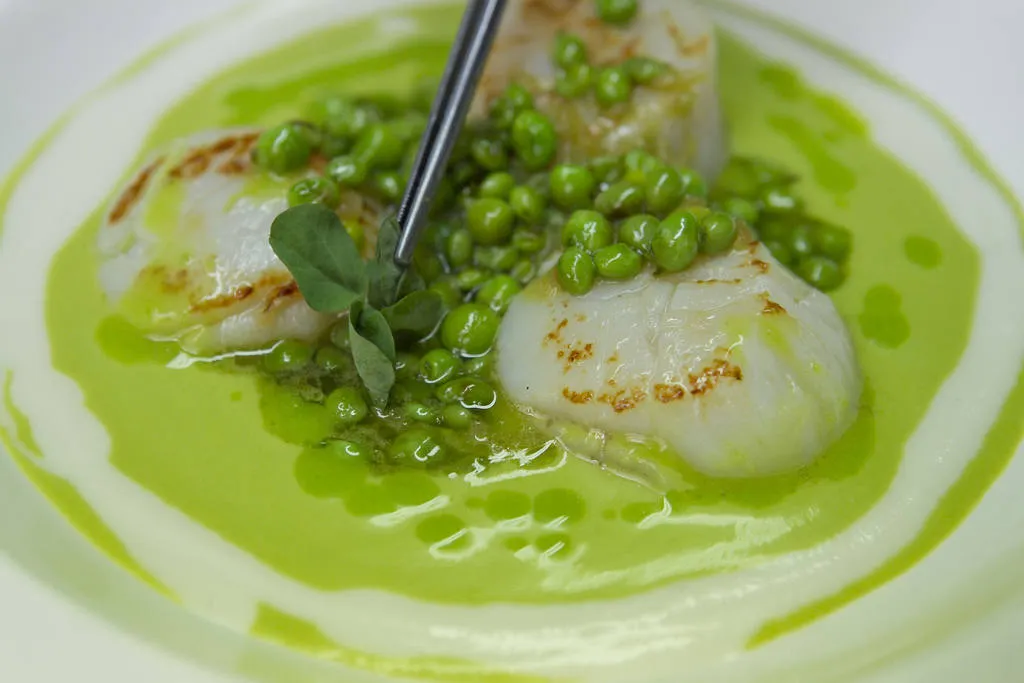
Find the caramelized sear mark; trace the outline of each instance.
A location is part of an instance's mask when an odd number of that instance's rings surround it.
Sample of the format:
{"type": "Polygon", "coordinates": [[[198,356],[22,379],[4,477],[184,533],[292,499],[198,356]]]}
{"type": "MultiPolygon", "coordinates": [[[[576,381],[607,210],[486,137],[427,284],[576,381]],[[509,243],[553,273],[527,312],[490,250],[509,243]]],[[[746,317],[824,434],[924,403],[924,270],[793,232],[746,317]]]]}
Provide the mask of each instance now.
{"type": "Polygon", "coordinates": [[[733,365],[723,358],[714,361],[711,365],[704,368],[698,376],[689,375],[690,390],[691,394],[698,396],[714,389],[722,379],[732,378],[738,381],[742,380],[742,372],[740,367],[733,365]]]}
{"type": "Polygon", "coordinates": [[[690,43],[684,45],[681,50],[683,54],[690,57],[704,54],[707,52],[709,45],[709,36],[705,34],[698,39],[690,43]]]}
{"type": "Polygon", "coordinates": [[[109,215],[108,220],[111,225],[116,224],[126,216],[135,205],[164,159],[161,157],[142,170],[128,187],[122,192],[109,215]]]}
{"type": "Polygon", "coordinates": [[[293,280],[279,287],[268,297],[264,308],[264,312],[268,312],[276,305],[280,302],[286,299],[291,298],[299,294],[299,289],[296,282],[293,280]]]}
{"type": "Polygon", "coordinates": [[[250,167],[249,151],[258,138],[258,133],[247,133],[237,135],[228,135],[208,145],[202,145],[190,151],[185,158],[169,171],[169,176],[173,179],[189,179],[197,177],[208,170],[218,157],[228,155],[215,170],[228,176],[244,172],[250,167]]]}
{"type": "Polygon", "coordinates": [[[659,383],[654,385],[655,399],[662,403],[668,403],[685,398],[687,393],[684,387],[677,384],[671,384],[659,383]]]}
{"type": "MultiPolygon", "coordinates": [[[[630,390],[622,389],[613,394],[602,394],[598,399],[599,402],[605,403],[611,407],[616,413],[621,413],[633,409],[647,397],[647,393],[637,387],[634,387],[630,390]]],[[[614,384],[610,379],[609,384],[614,384]]]]}
{"type": "Polygon", "coordinates": [[[761,259],[752,259],[749,265],[751,265],[761,271],[759,272],[766,273],[769,269],[769,264],[761,259]]]}
{"type": "Polygon", "coordinates": [[[614,352],[612,355],[607,358],[607,362],[611,363],[615,363],[618,362],[619,358],[618,353],[614,352]]]}
{"type": "Polygon", "coordinates": [[[217,172],[226,175],[239,175],[249,171],[252,167],[251,151],[259,136],[259,133],[250,133],[238,137],[229,157],[216,168],[217,172]]]}
{"type": "Polygon", "coordinates": [[[548,342],[562,343],[561,333],[568,324],[568,319],[563,319],[558,324],[555,329],[548,333],[545,337],[543,343],[546,346],[548,342]]]}
{"type": "Polygon", "coordinates": [[[577,343],[577,348],[573,348],[568,355],[568,363],[577,363],[593,357],[593,345],[588,343],[579,348],[579,343],[577,343]]]}
{"type": "Polygon", "coordinates": [[[786,314],[786,310],[784,307],[768,298],[765,296],[765,304],[760,314],[769,315],[786,314]]]}
{"type": "Polygon", "coordinates": [[[592,401],[594,397],[594,392],[589,390],[581,392],[572,391],[567,387],[563,387],[562,394],[566,399],[575,404],[586,404],[592,401]]]}
{"type": "Polygon", "coordinates": [[[269,310],[277,298],[288,296],[295,292],[283,291],[294,285],[296,293],[298,288],[286,273],[265,275],[253,284],[243,284],[226,293],[201,299],[192,303],[189,309],[191,313],[202,313],[231,307],[254,296],[257,292],[270,290],[265,305],[265,310],[269,310]]]}

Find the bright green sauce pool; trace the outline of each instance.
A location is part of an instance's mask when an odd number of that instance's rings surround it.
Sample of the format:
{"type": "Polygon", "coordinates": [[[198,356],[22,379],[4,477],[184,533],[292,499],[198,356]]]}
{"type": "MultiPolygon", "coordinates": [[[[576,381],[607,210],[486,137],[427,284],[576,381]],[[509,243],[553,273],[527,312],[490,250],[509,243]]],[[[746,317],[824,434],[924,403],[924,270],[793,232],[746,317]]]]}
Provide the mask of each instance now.
{"type": "MultiPolygon", "coordinates": [[[[529,462],[484,463],[472,477],[451,478],[410,471],[383,476],[295,444],[325,418],[316,407],[297,407],[283,391],[250,375],[230,374],[199,365],[172,370],[153,361],[153,349],[113,323],[97,283],[94,247],[99,213],[82,227],[53,261],[47,310],[55,366],[82,386],[88,408],[109,428],[112,464],[165,501],[287,576],[321,589],[376,588],[443,603],[542,603],[622,596],[681,578],[745,567],[777,554],[812,547],[848,527],[884,495],[897,469],[904,444],[966,346],[978,276],[977,256],[924,184],[871,141],[865,124],[836,98],[806,88],[793,70],[767,62],[735,39],[722,35],[720,85],[735,153],[773,159],[802,175],[799,189],[814,214],[852,229],[856,239],[847,282],[832,295],[853,336],[867,385],[859,417],[848,433],[811,467],[796,474],[747,482],[723,482],[680,473],[665,496],[553,449],[529,462]]],[[[328,29],[227,70],[194,91],[157,124],[139,156],[202,128],[273,123],[298,114],[324,90],[379,91],[380,82],[405,91],[423,74],[440,72],[457,10],[412,10],[423,31],[382,45],[374,21],[328,29]]],[[[90,537],[109,533],[87,508],[60,504],[69,498],[42,479],[36,481],[90,537]]]]}

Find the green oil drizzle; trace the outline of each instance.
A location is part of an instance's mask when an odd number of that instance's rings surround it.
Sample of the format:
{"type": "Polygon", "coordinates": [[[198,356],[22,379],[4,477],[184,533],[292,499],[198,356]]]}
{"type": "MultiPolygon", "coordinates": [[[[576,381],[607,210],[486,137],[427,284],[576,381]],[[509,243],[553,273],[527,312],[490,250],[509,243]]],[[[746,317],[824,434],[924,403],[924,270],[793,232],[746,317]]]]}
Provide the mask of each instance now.
{"type": "MultiPolygon", "coordinates": [[[[620,596],[687,576],[748,566],[770,555],[812,546],[845,529],[884,494],[898,464],[902,446],[964,349],[977,282],[977,257],[924,185],[868,140],[862,120],[835,98],[806,88],[795,71],[765,61],[739,42],[724,35],[721,48],[723,97],[738,153],[775,158],[803,175],[802,191],[814,212],[855,229],[856,244],[848,281],[833,299],[851,324],[871,311],[870,322],[850,325],[866,377],[876,380],[854,428],[812,468],[797,475],[756,482],[717,482],[690,475],[662,496],[571,458],[543,457],[530,464],[532,476],[507,479],[517,467],[494,467],[491,482],[470,493],[463,484],[419,473],[382,477],[294,443],[321,426],[313,409],[305,428],[267,387],[247,377],[201,367],[172,371],[143,359],[130,330],[108,319],[91,253],[99,220],[91,220],[70,240],[54,261],[47,312],[55,366],[81,384],[89,409],[111,429],[113,464],[172,504],[283,573],[322,589],[375,587],[444,602],[546,602],[620,596]],[[738,539],[734,526],[656,523],[690,515],[744,515],[753,520],[781,520],[782,531],[738,539]],[[921,257],[913,229],[929,225],[928,251],[943,258],[921,257]],[[670,558],[669,569],[639,581],[647,568],[670,558]],[[535,557],[567,558],[542,569],[535,557]],[[899,268],[898,255],[926,268],[899,268]],[[504,523],[518,518],[528,524],[507,531],[504,523]],[[583,501],[603,501],[602,510],[589,510],[583,501]],[[597,576],[614,576],[613,582],[594,583],[597,576]],[[373,547],[372,555],[352,550],[373,547]]],[[[382,52],[378,24],[369,21],[325,30],[223,73],[196,91],[162,118],[141,155],[203,127],[268,123],[297,114],[324,90],[369,91],[382,81],[400,91],[425,72],[439,71],[456,8],[416,13],[421,34],[389,43],[382,52]]],[[[832,611],[911,567],[955,527],[1005,465],[1019,439],[1024,382],[1019,381],[981,452],[940,504],[926,530],[886,567],[830,598],[766,626],[751,644],[762,643],[832,611]]],[[[48,475],[15,453],[19,466],[81,530],[123,566],[134,564],[123,547],[67,483],[48,475]]],[[[286,615],[265,610],[253,631],[308,649],[323,641],[286,615]]],[[[957,132],[965,153],[1012,202],[1012,197],[957,132]]],[[[15,170],[23,173],[58,129],[53,129],[15,170]]],[[[850,63],[843,53],[783,28],[794,36],[850,63]]],[[[893,84],[870,67],[853,64],[882,83],[893,84]]],[[[7,202],[14,180],[0,189],[0,204],[7,202]]]]}
{"type": "Polygon", "coordinates": [[[42,458],[43,454],[36,440],[28,417],[18,408],[14,401],[12,393],[13,373],[7,372],[3,386],[3,397],[4,407],[14,427],[14,433],[12,443],[16,443],[20,446],[19,451],[23,453],[27,453],[36,458],[42,458]]]}

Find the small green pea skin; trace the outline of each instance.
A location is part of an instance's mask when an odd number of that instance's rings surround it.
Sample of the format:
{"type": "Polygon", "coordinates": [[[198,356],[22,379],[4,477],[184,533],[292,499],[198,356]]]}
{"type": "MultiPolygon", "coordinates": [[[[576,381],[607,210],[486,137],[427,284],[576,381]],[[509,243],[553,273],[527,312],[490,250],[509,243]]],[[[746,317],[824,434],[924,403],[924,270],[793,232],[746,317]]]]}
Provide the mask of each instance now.
{"type": "Polygon", "coordinates": [[[346,425],[355,424],[365,419],[369,412],[367,404],[359,390],[353,387],[340,387],[329,394],[325,401],[325,405],[340,423],[346,425]]]}
{"type": "Polygon", "coordinates": [[[661,223],[651,245],[651,250],[654,262],[663,270],[670,273],[682,271],[693,262],[699,252],[700,229],[698,220],[690,212],[679,211],[672,214],[661,223]]]}
{"type": "Polygon", "coordinates": [[[701,220],[701,251],[708,254],[717,254],[729,250],[734,244],[738,231],[736,222],[732,215],[722,212],[711,212],[701,220]]]}
{"type": "Polygon", "coordinates": [[[511,245],[494,245],[492,246],[481,246],[474,249],[473,258],[474,265],[483,269],[504,272],[509,270],[515,265],[519,258],[519,251],[511,245]]]}
{"type": "Polygon", "coordinates": [[[684,168],[678,170],[684,186],[684,191],[687,196],[701,198],[706,198],[708,195],[708,187],[703,177],[694,170],[684,168]]]}
{"type": "Polygon", "coordinates": [[[624,280],[632,278],[639,274],[643,265],[643,260],[640,255],[625,244],[619,243],[606,246],[594,252],[593,259],[597,272],[602,278],[617,280],[624,280]]]}
{"type": "Polygon", "coordinates": [[[262,364],[265,371],[274,374],[280,374],[300,372],[305,369],[313,359],[314,351],[312,347],[304,342],[293,340],[286,340],[280,342],[270,349],[262,358],[262,364]]]}
{"type": "Polygon", "coordinates": [[[627,24],[633,20],[638,11],[638,0],[596,0],[596,9],[598,17],[603,21],[610,24],[619,26],[627,24]]]}
{"type": "Polygon", "coordinates": [[[491,374],[494,358],[494,354],[489,353],[482,356],[468,359],[463,364],[462,375],[469,377],[473,376],[477,377],[488,376],[491,374]]]}
{"type": "Polygon", "coordinates": [[[656,215],[663,216],[677,208],[686,194],[686,188],[681,174],[675,169],[666,167],[652,172],[647,175],[644,188],[647,207],[649,212],[656,215]]]}
{"type": "Polygon", "coordinates": [[[817,255],[812,255],[799,261],[796,270],[797,274],[809,284],[822,291],[830,291],[842,284],[844,277],[842,270],[838,263],[828,257],[817,255]]]}
{"type": "Polygon", "coordinates": [[[555,39],[552,57],[555,64],[560,67],[565,68],[573,65],[586,63],[588,60],[587,49],[585,44],[581,38],[573,34],[560,32],[555,39]]]}
{"type": "Polygon", "coordinates": [[[468,229],[476,243],[483,245],[492,245],[502,243],[510,237],[514,226],[514,215],[510,206],[507,202],[494,198],[482,198],[472,202],[467,209],[466,221],[468,229]]]}
{"type": "Polygon", "coordinates": [[[619,227],[619,241],[637,251],[643,253],[649,253],[654,237],[658,230],[660,223],[659,219],[654,216],[645,214],[639,214],[630,217],[621,223],[619,227]]]}
{"type": "Polygon", "coordinates": [[[590,91],[593,80],[593,69],[589,64],[579,63],[564,67],[557,72],[555,80],[555,91],[561,96],[568,99],[576,99],[584,96],[590,91]]]}
{"type": "Polygon", "coordinates": [[[449,265],[456,268],[465,265],[471,261],[473,253],[473,238],[470,232],[466,229],[459,229],[451,232],[445,239],[444,250],[445,257],[449,265]]]}
{"type": "Polygon", "coordinates": [[[595,197],[594,208],[603,214],[612,217],[628,216],[636,213],[642,209],[645,201],[645,193],[642,187],[628,181],[621,181],[611,185],[595,197]]]}
{"type": "Polygon", "coordinates": [[[382,172],[374,173],[371,179],[371,186],[373,190],[380,198],[389,203],[396,203],[401,199],[406,187],[406,179],[399,173],[395,171],[384,171],[382,172]]]}
{"type": "Polygon", "coordinates": [[[475,377],[463,377],[444,384],[437,392],[438,398],[447,403],[457,403],[468,410],[487,410],[493,407],[497,400],[497,395],[494,389],[486,382],[475,377]]]}
{"type": "Polygon", "coordinates": [[[722,209],[751,226],[757,223],[759,216],[759,210],[755,203],[740,197],[731,197],[722,202],[722,209]]]}
{"type": "Polygon", "coordinates": [[[540,170],[549,165],[555,157],[557,145],[557,135],[553,124],[550,119],[537,111],[529,110],[517,115],[512,126],[512,144],[518,158],[528,170],[540,170]]]}
{"type": "Polygon", "coordinates": [[[643,57],[634,57],[626,60],[624,65],[631,79],[636,83],[640,85],[648,85],[652,83],[659,77],[664,74],[669,70],[667,65],[663,62],[649,58],[643,57]]]}
{"type": "Polygon", "coordinates": [[[520,252],[527,254],[534,254],[543,250],[546,245],[546,239],[544,235],[533,232],[527,229],[520,228],[513,232],[511,244],[520,252]]]}
{"type": "Polygon", "coordinates": [[[474,420],[472,412],[460,405],[451,404],[444,407],[441,412],[441,419],[444,426],[452,429],[461,430],[469,428],[472,424],[474,420]]]}
{"type": "Polygon", "coordinates": [[[325,174],[338,185],[344,187],[355,187],[365,182],[368,176],[366,165],[351,155],[344,155],[332,159],[325,168],[325,174]]]}
{"type": "Polygon", "coordinates": [[[429,424],[436,424],[440,421],[437,413],[429,407],[419,402],[410,402],[402,406],[402,412],[405,418],[411,421],[429,424]]]}
{"type": "Polygon", "coordinates": [[[463,304],[446,315],[441,327],[441,339],[444,346],[456,353],[466,356],[479,356],[489,351],[494,342],[498,330],[500,319],[496,313],[488,307],[480,304],[463,304]]]}
{"type": "Polygon", "coordinates": [[[530,186],[522,185],[514,188],[510,191],[508,200],[513,212],[518,219],[528,225],[538,225],[542,219],[546,208],[546,200],[540,193],[530,186]]]}
{"type": "Polygon", "coordinates": [[[313,150],[309,138],[297,124],[283,124],[266,130],[259,137],[256,143],[254,155],[257,164],[274,173],[285,174],[299,169],[305,166],[308,162],[313,150]]]}
{"type": "Polygon", "coordinates": [[[591,252],[612,243],[614,236],[612,226],[606,217],[596,211],[588,210],[578,210],[573,213],[565,224],[562,233],[562,244],[568,246],[578,246],[587,251],[591,252]]]}
{"type": "Polygon", "coordinates": [[[402,142],[390,126],[382,123],[375,123],[367,127],[358,138],[352,150],[352,156],[361,161],[369,170],[384,169],[395,169],[401,163],[404,152],[404,146],[402,142]]]}
{"type": "Polygon", "coordinates": [[[320,203],[332,209],[336,207],[340,200],[340,192],[338,186],[328,177],[318,177],[301,179],[291,186],[288,193],[289,206],[296,206],[309,203],[320,203]]]}
{"type": "Polygon", "coordinates": [[[416,428],[412,428],[398,434],[388,448],[388,455],[394,460],[400,463],[427,465],[442,459],[445,455],[445,450],[442,444],[427,430],[416,428]]]}
{"type": "Polygon", "coordinates": [[[557,278],[562,289],[571,294],[577,296],[585,294],[591,290],[594,284],[596,269],[593,258],[587,253],[578,247],[569,247],[560,255],[556,268],[557,278]]]}
{"type": "Polygon", "coordinates": [[[318,368],[324,372],[332,374],[348,369],[352,364],[350,356],[341,350],[333,346],[327,346],[321,348],[316,351],[314,360],[318,368]]]}
{"type": "Polygon", "coordinates": [[[506,172],[495,172],[488,175],[480,184],[478,193],[480,197],[485,197],[502,199],[507,200],[515,186],[515,181],[512,175],[506,172]]]}
{"type": "Polygon", "coordinates": [[[482,137],[474,140],[471,145],[471,156],[478,165],[488,171],[498,171],[506,169],[509,164],[508,153],[504,143],[496,139],[482,137]]]}
{"type": "Polygon", "coordinates": [[[456,276],[455,280],[458,287],[463,291],[470,291],[478,287],[489,278],[489,274],[485,271],[477,268],[470,268],[461,271],[456,276]]]}
{"type": "Polygon", "coordinates": [[[536,276],[537,270],[536,266],[528,259],[520,259],[512,268],[509,272],[509,275],[521,284],[525,285],[529,282],[536,276]]]}
{"type": "Polygon", "coordinates": [[[455,377],[461,369],[462,361],[447,349],[433,349],[425,354],[420,361],[419,372],[424,381],[429,384],[435,384],[447,381],[455,377]]]}
{"type": "Polygon", "coordinates": [[[838,263],[844,262],[848,257],[852,248],[852,234],[846,229],[838,226],[827,224],[819,224],[812,232],[812,242],[817,253],[827,257],[838,263]]]}
{"type": "Polygon", "coordinates": [[[487,306],[501,315],[506,311],[514,296],[520,292],[522,288],[518,281],[510,275],[497,275],[483,284],[477,291],[475,297],[476,302],[487,306]]]}
{"type": "Polygon", "coordinates": [[[594,80],[594,93],[596,101],[603,107],[609,107],[629,101],[633,90],[633,85],[625,68],[621,66],[611,66],[599,70],[594,80]]]}
{"type": "Polygon", "coordinates": [[[764,242],[765,246],[776,259],[781,263],[788,266],[792,265],[794,260],[791,252],[784,242],[776,240],[768,240],[764,242]]]}
{"type": "Polygon", "coordinates": [[[588,206],[591,201],[591,196],[596,186],[596,182],[592,173],[585,166],[568,164],[564,164],[555,167],[550,174],[550,189],[553,202],[562,209],[569,210],[578,209],[588,206]]]}
{"type": "Polygon", "coordinates": [[[816,250],[812,235],[812,227],[805,224],[799,224],[791,229],[786,240],[786,245],[795,259],[799,261],[814,254],[816,250]]]}

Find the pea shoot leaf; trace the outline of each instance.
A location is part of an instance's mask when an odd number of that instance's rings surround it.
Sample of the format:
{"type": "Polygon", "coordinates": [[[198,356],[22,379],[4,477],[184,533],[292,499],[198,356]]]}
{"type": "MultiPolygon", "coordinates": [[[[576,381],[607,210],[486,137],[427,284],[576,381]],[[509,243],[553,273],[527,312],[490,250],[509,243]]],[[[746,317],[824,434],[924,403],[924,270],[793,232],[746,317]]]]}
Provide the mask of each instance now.
{"type": "Polygon", "coordinates": [[[288,208],[273,221],[270,234],[271,247],[293,276],[304,298],[311,308],[324,313],[337,313],[348,309],[363,293],[367,285],[366,265],[361,258],[358,249],[334,212],[321,204],[314,203],[288,208]]]}
{"type": "Polygon", "coordinates": [[[397,302],[399,289],[402,281],[403,272],[394,261],[394,254],[400,232],[400,228],[397,221],[392,215],[382,221],[377,238],[375,260],[367,265],[368,277],[368,293],[367,298],[370,305],[379,308],[384,308],[397,302]]]}
{"type": "Polygon", "coordinates": [[[391,389],[395,382],[394,360],[396,353],[393,335],[383,314],[360,300],[352,302],[349,312],[349,336],[351,349],[357,372],[365,385],[374,404],[379,407],[386,407],[391,389]]]}
{"type": "Polygon", "coordinates": [[[434,330],[444,313],[444,301],[436,291],[422,290],[410,293],[393,305],[385,308],[382,312],[393,332],[406,331],[421,335],[425,335],[434,330]]]}

